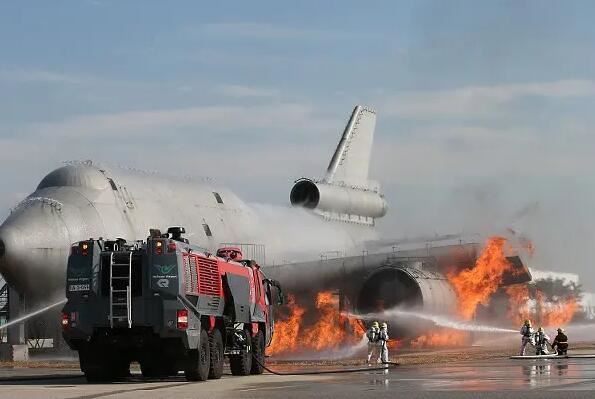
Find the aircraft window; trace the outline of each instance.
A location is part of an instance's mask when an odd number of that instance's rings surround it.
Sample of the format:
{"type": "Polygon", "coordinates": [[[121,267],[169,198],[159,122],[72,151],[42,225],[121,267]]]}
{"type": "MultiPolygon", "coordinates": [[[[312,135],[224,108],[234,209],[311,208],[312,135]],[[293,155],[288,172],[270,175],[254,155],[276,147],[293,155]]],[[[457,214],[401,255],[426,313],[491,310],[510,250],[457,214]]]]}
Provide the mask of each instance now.
{"type": "Polygon", "coordinates": [[[215,192],[213,192],[213,194],[217,202],[217,203],[222,204],[223,204],[223,202],[222,198],[219,193],[215,192]]]}
{"type": "Polygon", "coordinates": [[[210,227],[206,223],[202,225],[204,230],[207,237],[212,237],[212,233],[210,227]]]}
{"type": "Polygon", "coordinates": [[[112,189],[112,190],[117,191],[117,187],[114,181],[110,178],[108,178],[108,180],[112,189]]]}

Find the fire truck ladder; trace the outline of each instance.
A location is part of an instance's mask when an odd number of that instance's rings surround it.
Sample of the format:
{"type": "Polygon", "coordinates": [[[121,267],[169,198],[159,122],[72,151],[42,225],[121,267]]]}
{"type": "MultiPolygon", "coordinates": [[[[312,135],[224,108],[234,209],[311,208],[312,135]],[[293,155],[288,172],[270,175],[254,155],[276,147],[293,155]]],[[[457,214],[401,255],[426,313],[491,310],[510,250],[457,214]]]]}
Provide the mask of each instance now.
{"type": "Polygon", "coordinates": [[[132,252],[118,253],[112,252],[110,258],[110,313],[109,317],[110,323],[110,327],[131,328],[132,324],[131,278],[132,276],[132,252]]]}

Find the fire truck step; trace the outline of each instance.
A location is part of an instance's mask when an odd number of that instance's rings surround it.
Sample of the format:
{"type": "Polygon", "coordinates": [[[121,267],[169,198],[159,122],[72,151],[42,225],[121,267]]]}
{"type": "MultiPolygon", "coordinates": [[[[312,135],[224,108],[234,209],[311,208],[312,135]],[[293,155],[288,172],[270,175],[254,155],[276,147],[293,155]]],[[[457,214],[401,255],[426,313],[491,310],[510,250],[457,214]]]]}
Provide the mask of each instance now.
{"type": "Polygon", "coordinates": [[[125,293],[128,291],[126,290],[117,290],[115,289],[111,291],[114,293],[125,293]]]}

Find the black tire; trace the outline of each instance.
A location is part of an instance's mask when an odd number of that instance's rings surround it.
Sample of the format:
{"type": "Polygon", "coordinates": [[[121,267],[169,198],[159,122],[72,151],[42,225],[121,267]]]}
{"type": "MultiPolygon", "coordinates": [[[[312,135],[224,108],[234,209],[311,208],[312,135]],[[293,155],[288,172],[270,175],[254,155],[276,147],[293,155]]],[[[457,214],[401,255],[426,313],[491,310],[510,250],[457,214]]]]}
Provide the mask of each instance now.
{"type": "Polygon", "coordinates": [[[123,355],[114,355],[111,363],[112,373],[112,378],[117,381],[122,381],[130,376],[130,365],[131,361],[127,356],[123,355]]]}
{"type": "Polygon", "coordinates": [[[259,331],[254,339],[252,350],[253,350],[253,356],[251,368],[250,372],[254,375],[258,375],[264,373],[265,357],[265,340],[264,335],[262,331],[259,331]]]}
{"type": "Polygon", "coordinates": [[[210,366],[210,349],[208,333],[203,329],[201,331],[198,349],[189,351],[189,358],[185,370],[185,376],[188,381],[204,381],[208,378],[210,366]]]}
{"type": "Polygon", "coordinates": [[[220,379],[223,373],[224,361],[224,347],[221,333],[219,329],[215,328],[211,334],[209,334],[210,352],[210,366],[208,378],[211,379],[220,379]]]}
{"type": "Polygon", "coordinates": [[[252,339],[251,335],[249,331],[245,331],[246,337],[246,349],[242,351],[242,353],[238,355],[230,355],[230,367],[232,375],[239,376],[245,376],[250,375],[250,372],[252,364],[252,339]]]}
{"type": "Polygon", "coordinates": [[[110,362],[111,358],[106,351],[92,349],[87,346],[79,350],[79,359],[81,370],[84,374],[88,383],[103,383],[110,382],[117,378],[110,362]]]}

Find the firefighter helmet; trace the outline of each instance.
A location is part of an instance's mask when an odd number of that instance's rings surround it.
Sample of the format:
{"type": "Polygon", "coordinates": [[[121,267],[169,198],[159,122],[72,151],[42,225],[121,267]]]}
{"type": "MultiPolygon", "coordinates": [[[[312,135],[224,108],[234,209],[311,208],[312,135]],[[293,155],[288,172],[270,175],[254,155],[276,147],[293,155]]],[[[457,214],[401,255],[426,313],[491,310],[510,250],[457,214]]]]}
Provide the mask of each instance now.
{"type": "Polygon", "coordinates": [[[379,323],[376,321],[374,321],[372,325],[372,327],[377,328],[379,327],[379,323]]]}
{"type": "Polygon", "coordinates": [[[524,321],[524,325],[529,326],[531,326],[531,321],[527,319],[524,321]]]}
{"type": "Polygon", "coordinates": [[[540,333],[544,331],[543,327],[540,326],[538,329],[538,333],[539,331],[540,333]]]}
{"type": "Polygon", "coordinates": [[[387,324],[385,321],[383,324],[382,322],[381,328],[386,329],[387,329],[387,324]]]}
{"type": "Polygon", "coordinates": [[[557,332],[560,333],[564,333],[564,329],[560,327],[560,328],[557,329],[557,332]]]}

